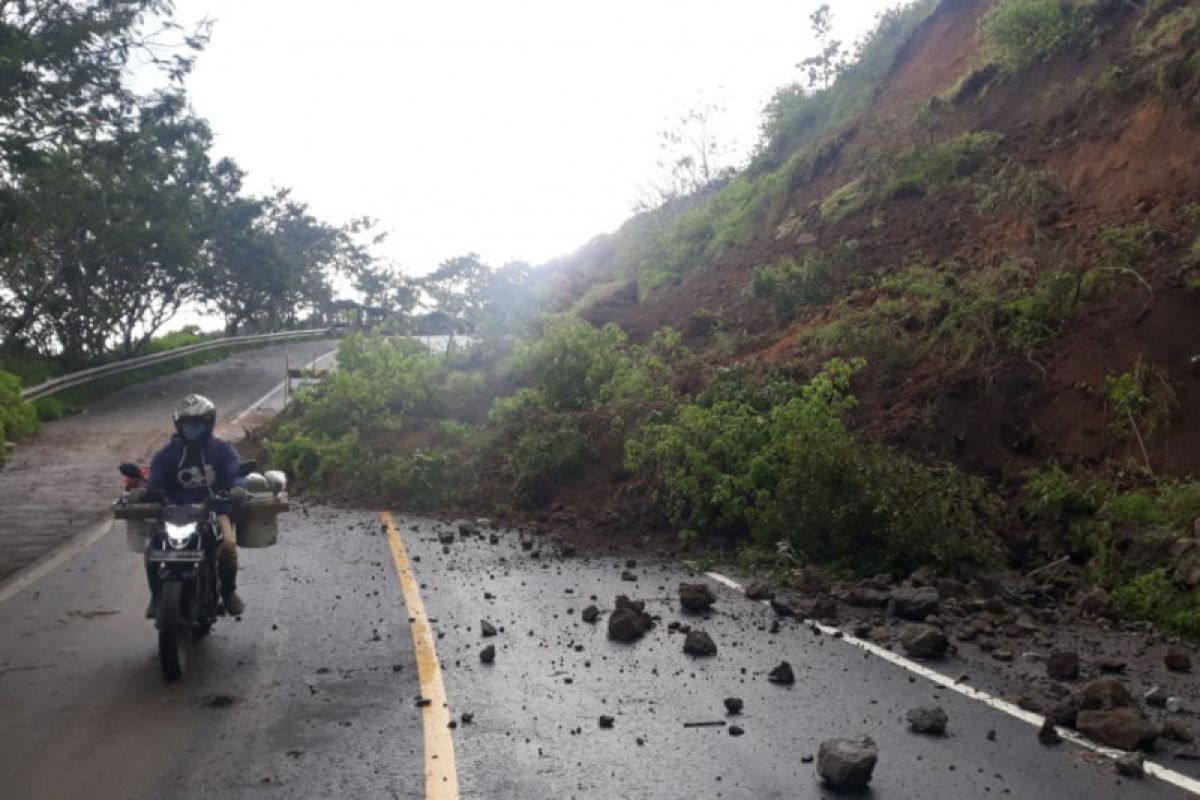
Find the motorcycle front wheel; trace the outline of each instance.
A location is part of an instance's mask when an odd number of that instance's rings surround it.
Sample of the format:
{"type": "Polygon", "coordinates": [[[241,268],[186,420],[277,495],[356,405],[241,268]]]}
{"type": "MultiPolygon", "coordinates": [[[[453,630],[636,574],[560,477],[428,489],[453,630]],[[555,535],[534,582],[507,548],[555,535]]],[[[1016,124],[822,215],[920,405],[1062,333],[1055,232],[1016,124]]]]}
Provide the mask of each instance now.
{"type": "Polygon", "coordinates": [[[161,666],[165,679],[174,681],[181,677],[186,666],[188,648],[190,636],[189,626],[183,609],[184,585],[179,581],[167,581],[161,588],[157,612],[158,646],[161,666]]]}

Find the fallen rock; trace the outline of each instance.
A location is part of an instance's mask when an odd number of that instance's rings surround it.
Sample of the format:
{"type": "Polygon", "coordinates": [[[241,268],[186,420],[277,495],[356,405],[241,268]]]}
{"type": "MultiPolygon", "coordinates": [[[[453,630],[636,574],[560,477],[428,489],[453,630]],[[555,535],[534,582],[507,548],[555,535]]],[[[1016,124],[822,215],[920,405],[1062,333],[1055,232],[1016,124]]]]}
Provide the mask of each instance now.
{"type": "Polygon", "coordinates": [[[1099,587],[1093,587],[1079,594],[1076,599],[1076,604],[1080,611],[1088,616],[1111,619],[1117,617],[1117,609],[1109,594],[1103,589],[1099,587]]]}
{"type": "Polygon", "coordinates": [[[748,599],[757,601],[774,599],[774,592],[770,587],[765,584],[757,582],[753,582],[746,587],[744,593],[748,599]]]}
{"type": "Polygon", "coordinates": [[[594,623],[598,620],[599,614],[599,609],[594,605],[590,605],[583,609],[581,614],[583,622],[590,623],[594,623]]]}
{"type": "Polygon", "coordinates": [[[744,729],[737,725],[731,725],[728,729],[729,735],[737,737],[744,734],[744,729]]]}
{"type": "Polygon", "coordinates": [[[607,715],[600,715],[598,722],[601,729],[611,729],[614,724],[614,717],[607,715]]]}
{"type": "Polygon", "coordinates": [[[493,624],[486,620],[480,620],[481,628],[482,637],[492,637],[497,635],[497,630],[493,624]]]}
{"type": "Polygon", "coordinates": [[[644,613],[645,609],[645,601],[640,600],[636,601],[631,599],[625,595],[617,595],[614,602],[614,607],[618,609],[624,608],[628,608],[640,613],[644,613]]]}
{"type": "Polygon", "coordinates": [[[1045,745],[1059,744],[1062,740],[1053,722],[1050,718],[1046,718],[1038,733],[1038,738],[1041,743],[1045,745]]]}
{"type": "Polygon", "coordinates": [[[1165,706],[1170,696],[1169,692],[1160,686],[1155,686],[1145,692],[1143,698],[1148,706],[1161,708],[1165,706]]]}
{"type": "Polygon", "coordinates": [[[1118,773],[1124,777],[1139,778],[1144,777],[1144,758],[1141,753],[1135,752],[1127,752],[1115,759],[1115,766],[1118,773]]]}
{"type": "Polygon", "coordinates": [[[948,719],[946,712],[938,706],[924,706],[909,710],[906,715],[906,719],[911,730],[917,733],[933,735],[940,735],[944,734],[948,719]]]}
{"type": "Polygon", "coordinates": [[[835,599],[827,596],[810,599],[802,600],[795,609],[797,615],[808,619],[821,620],[836,620],[838,616],[838,607],[835,599]]]}
{"type": "Polygon", "coordinates": [[[871,780],[875,766],[878,760],[878,748],[870,737],[865,736],[855,739],[832,739],[821,742],[818,752],[817,763],[817,773],[823,781],[833,788],[840,789],[859,789],[865,787],[871,780]]]}
{"type": "Polygon", "coordinates": [[[709,610],[718,599],[707,583],[679,583],[679,597],[681,606],[686,610],[695,613],[702,613],[709,610]]]}
{"type": "Polygon", "coordinates": [[[938,613],[940,598],[937,590],[929,585],[916,588],[900,588],[893,591],[888,605],[889,613],[894,616],[904,619],[916,621],[923,621],[928,617],[938,613]]]}
{"type": "Polygon", "coordinates": [[[731,697],[724,700],[724,705],[728,714],[733,715],[740,714],[744,706],[743,700],[735,697],[731,697]]]}
{"type": "Polygon", "coordinates": [[[1163,659],[1164,664],[1168,670],[1176,672],[1189,672],[1192,668],[1192,661],[1190,656],[1186,650],[1176,646],[1169,648],[1163,659]]]}
{"type": "Polygon", "coordinates": [[[494,545],[499,544],[500,538],[498,534],[494,532],[490,533],[488,538],[489,544],[494,545]]]}
{"type": "Polygon", "coordinates": [[[778,616],[787,617],[794,617],[796,613],[794,608],[787,603],[777,599],[770,599],[770,605],[772,609],[778,616]]]}
{"type": "Polygon", "coordinates": [[[1200,520],[1198,518],[1195,537],[1180,539],[1172,545],[1169,555],[1170,562],[1174,564],[1172,576],[1175,581],[1190,589],[1200,587],[1200,520]]]}
{"type": "Polygon", "coordinates": [[[452,531],[443,531],[438,534],[438,540],[440,544],[447,545],[452,544],[455,540],[455,533],[452,531]]]}
{"type": "Polygon", "coordinates": [[[795,683],[795,678],[793,670],[789,662],[783,661],[768,674],[768,682],[781,685],[791,685],[795,683]]]}
{"type": "Polygon", "coordinates": [[[479,528],[475,524],[463,521],[457,524],[459,534],[464,537],[469,537],[480,536],[479,528]]]}
{"type": "Polygon", "coordinates": [[[630,571],[623,571],[620,576],[622,581],[632,582],[636,582],[638,580],[638,576],[634,573],[630,571]]]}
{"type": "Polygon", "coordinates": [[[485,664],[490,664],[494,662],[495,658],[496,650],[494,645],[487,645],[480,653],[480,661],[485,664]]]}
{"type": "Polygon", "coordinates": [[[1169,720],[1163,726],[1161,735],[1164,738],[1177,742],[1185,744],[1191,744],[1195,742],[1195,736],[1187,725],[1177,720],[1169,720]]]}
{"type": "Polygon", "coordinates": [[[1128,689],[1118,680],[1110,678],[1104,678],[1085,682],[1079,689],[1081,706],[1082,710],[1104,710],[1122,707],[1129,707],[1134,705],[1133,699],[1128,689]]]}
{"type": "Polygon", "coordinates": [[[847,604],[858,607],[876,607],[881,608],[886,607],[891,599],[891,592],[864,586],[857,586],[850,589],[844,594],[844,599],[847,604]]]}
{"type": "Polygon", "coordinates": [[[1159,735],[1157,729],[1133,708],[1120,707],[1107,710],[1086,710],[1079,713],[1076,727],[1081,733],[1099,743],[1124,750],[1150,749],[1159,735]]]}
{"type": "Polygon", "coordinates": [[[633,641],[641,637],[652,625],[652,621],[648,615],[629,606],[617,608],[608,618],[608,638],[618,641],[633,641]]]}
{"type": "Polygon", "coordinates": [[[1047,675],[1051,678],[1059,680],[1073,680],[1078,678],[1080,669],[1080,659],[1078,653],[1067,651],[1057,651],[1051,653],[1046,663],[1047,675]]]}
{"type": "Polygon", "coordinates": [[[693,656],[712,656],[717,654],[717,648],[711,637],[705,631],[694,629],[687,634],[683,649],[684,653],[693,656]]]}
{"type": "Polygon", "coordinates": [[[949,640],[943,632],[931,626],[922,624],[914,624],[905,627],[900,638],[901,644],[906,653],[915,658],[922,659],[939,659],[944,657],[949,647],[949,640]]]}

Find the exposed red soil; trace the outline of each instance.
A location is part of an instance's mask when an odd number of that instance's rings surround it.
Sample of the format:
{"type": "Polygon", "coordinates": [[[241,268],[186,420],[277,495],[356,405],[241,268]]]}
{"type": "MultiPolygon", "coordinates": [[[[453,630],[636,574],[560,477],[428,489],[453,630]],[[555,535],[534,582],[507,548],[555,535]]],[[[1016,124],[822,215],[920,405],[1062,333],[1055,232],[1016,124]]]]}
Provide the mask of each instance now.
{"type": "Polygon", "coordinates": [[[983,100],[946,112],[931,133],[940,140],[968,131],[989,130],[1004,134],[1004,157],[1058,177],[1067,195],[1036,222],[1012,212],[981,216],[969,191],[891,201],[877,211],[886,224],[874,225],[870,211],[829,226],[821,223],[813,205],[855,176],[857,156],[880,141],[879,125],[894,125],[914,104],[944,92],[977,64],[976,22],[994,0],[950,0],[916,35],[887,80],[876,107],[832,174],[800,190],[791,198],[791,213],[803,219],[804,241],[766,236],[641,303],[609,304],[602,314],[639,338],[666,324],[688,331],[697,316],[718,319],[745,335],[747,349],[732,356],[768,369],[807,374],[817,365],[805,362],[796,345],[797,333],[824,323],[832,312],[824,309],[787,326],[776,323],[765,305],[746,300],[742,291],[755,268],[785,255],[800,256],[850,238],[859,242],[859,262],[851,281],[896,270],[915,257],[928,265],[947,260],[984,265],[1011,258],[1037,270],[1086,269],[1100,265],[1105,251],[1098,237],[1105,228],[1143,223],[1158,231],[1138,277],[1122,278],[1116,292],[1077,311],[1065,334],[1030,360],[962,367],[928,364],[890,384],[869,373],[856,389],[860,397],[859,424],[863,433],[931,457],[950,459],[975,472],[1014,482],[1027,467],[1049,459],[1096,464],[1107,457],[1134,456],[1127,441],[1113,441],[1104,376],[1130,370],[1140,361],[1155,369],[1173,394],[1171,422],[1148,442],[1155,471],[1180,476],[1200,473],[1200,370],[1190,360],[1200,352],[1200,292],[1185,288],[1179,274],[1200,224],[1180,213],[1185,204],[1200,202],[1200,125],[1190,112],[1153,98],[1112,99],[1100,104],[1085,94],[1090,81],[1123,56],[1130,40],[1130,23],[1114,31],[1098,49],[1084,55],[1069,53],[1026,75],[990,85],[983,100]]]}

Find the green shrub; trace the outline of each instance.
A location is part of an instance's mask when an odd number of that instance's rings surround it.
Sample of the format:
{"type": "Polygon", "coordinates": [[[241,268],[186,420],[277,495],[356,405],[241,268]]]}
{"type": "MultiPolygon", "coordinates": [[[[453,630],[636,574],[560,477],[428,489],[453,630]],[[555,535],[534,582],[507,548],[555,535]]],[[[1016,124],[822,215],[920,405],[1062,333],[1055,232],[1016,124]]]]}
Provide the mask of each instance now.
{"type": "Polygon", "coordinates": [[[649,422],[626,446],[626,466],[651,480],[657,498],[684,535],[719,533],[751,537],[761,544],[784,543],[807,560],[833,564],[863,573],[883,569],[901,572],[926,563],[945,565],[989,558],[991,538],[984,522],[997,508],[981,485],[948,468],[928,469],[888,449],[858,442],[845,427],[844,417],[856,404],[848,383],[861,364],[835,360],[787,400],[764,410],[761,404],[738,398],[683,404],[666,419],[649,422]]]}
{"type": "Polygon", "coordinates": [[[389,339],[376,334],[365,335],[355,334],[344,339],[338,347],[338,369],[325,382],[299,391],[292,414],[297,426],[310,436],[338,439],[351,433],[396,429],[407,419],[434,414],[440,407],[439,387],[445,376],[446,367],[442,360],[431,355],[420,342],[402,338],[389,339]]]}
{"type": "Polygon", "coordinates": [[[420,511],[441,508],[461,502],[474,487],[470,461],[459,448],[432,447],[417,449],[406,455],[384,455],[373,469],[379,483],[379,490],[385,497],[392,498],[406,508],[420,511]]]}
{"type": "Polygon", "coordinates": [[[1100,237],[1102,244],[1106,247],[1105,263],[1108,268],[1116,270],[1134,271],[1145,262],[1148,256],[1148,240],[1154,229],[1147,223],[1140,223],[1135,225],[1107,228],[1102,231],[1100,237]]]}
{"type": "Polygon", "coordinates": [[[1200,591],[1183,592],[1175,585],[1165,571],[1160,569],[1140,575],[1115,590],[1114,598],[1123,613],[1131,617],[1152,622],[1169,632],[1184,636],[1194,641],[1200,640],[1200,591]]]}
{"type": "Polygon", "coordinates": [[[1003,0],[980,19],[979,28],[985,54],[1009,73],[1021,72],[1047,60],[1066,49],[1081,44],[1089,34],[1091,21],[1086,11],[1065,0],[1003,0]]]}
{"type": "Polygon", "coordinates": [[[770,301],[778,318],[784,320],[794,317],[803,307],[827,303],[834,295],[837,275],[853,265],[856,255],[856,242],[844,242],[824,254],[811,254],[798,263],[790,257],[783,258],[771,264],[755,270],[747,287],[747,294],[756,299],[764,299],[770,301]]]}
{"type": "Polygon", "coordinates": [[[576,318],[560,316],[548,318],[539,337],[525,343],[514,358],[514,367],[518,373],[536,383],[543,393],[549,408],[557,410],[576,410],[589,407],[603,400],[605,391],[626,359],[623,350],[627,340],[623,331],[613,324],[598,328],[576,318]]]}
{"type": "Polygon", "coordinates": [[[928,195],[958,184],[982,167],[988,157],[995,152],[1003,138],[999,133],[984,131],[965,133],[934,146],[909,148],[900,152],[875,151],[864,166],[867,176],[849,182],[823,200],[820,207],[822,219],[833,224],[851,216],[876,203],[892,198],[928,195]]]}
{"type": "Polygon", "coordinates": [[[1024,474],[1026,479],[1025,490],[1030,497],[1024,508],[1032,517],[1050,520],[1057,520],[1066,516],[1093,514],[1099,510],[1102,500],[1098,495],[1097,486],[1094,482],[1084,483],[1073,478],[1059,464],[1051,464],[1028,470],[1024,474]]]}
{"type": "Polygon", "coordinates": [[[4,457],[3,445],[4,441],[12,441],[34,434],[38,428],[37,409],[31,404],[21,400],[21,380],[14,375],[0,370],[0,460],[4,457]]]}

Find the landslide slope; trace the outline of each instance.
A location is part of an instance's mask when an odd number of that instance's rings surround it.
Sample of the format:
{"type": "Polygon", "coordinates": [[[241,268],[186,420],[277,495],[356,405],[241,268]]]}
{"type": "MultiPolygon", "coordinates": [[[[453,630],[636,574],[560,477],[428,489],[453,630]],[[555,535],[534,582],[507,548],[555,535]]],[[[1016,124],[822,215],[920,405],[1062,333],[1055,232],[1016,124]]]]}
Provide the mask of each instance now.
{"type": "Polygon", "coordinates": [[[768,110],[763,147],[748,168],[725,185],[632,220],[550,267],[558,304],[597,324],[613,322],[641,340],[662,326],[674,326],[711,369],[747,362],[763,372],[806,378],[831,356],[865,356],[869,368],[856,379],[858,431],[930,459],[943,459],[1016,488],[1025,469],[1050,462],[1088,467],[1133,463],[1169,477],[1200,474],[1200,16],[1197,2],[943,0],[918,4],[886,18],[857,63],[832,88],[814,96],[787,86],[768,110]]]}

